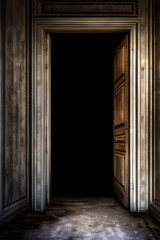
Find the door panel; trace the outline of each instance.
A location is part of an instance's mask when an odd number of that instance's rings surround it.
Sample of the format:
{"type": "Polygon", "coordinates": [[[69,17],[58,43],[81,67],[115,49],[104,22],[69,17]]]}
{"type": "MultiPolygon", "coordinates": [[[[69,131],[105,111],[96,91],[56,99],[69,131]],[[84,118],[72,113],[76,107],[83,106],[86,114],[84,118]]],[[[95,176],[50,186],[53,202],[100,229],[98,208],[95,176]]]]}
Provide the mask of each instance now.
{"type": "Polygon", "coordinates": [[[125,181],[124,175],[125,161],[125,154],[124,154],[120,152],[115,152],[114,155],[115,160],[114,171],[114,176],[119,184],[121,184],[121,185],[124,189],[125,181]]]}
{"type": "Polygon", "coordinates": [[[114,119],[115,119],[114,123],[114,127],[117,127],[119,125],[124,124],[125,116],[124,98],[124,86],[119,89],[118,90],[118,91],[114,93],[114,119]]]}
{"type": "Polygon", "coordinates": [[[121,77],[121,76],[125,74],[125,48],[123,45],[121,49],[119,52],[117,52],[116,56],[115,54],[114,63],[114,67],[115,65],[114,72],[114,81],[115,81],[121,77]]]}
{"type": "Polygon", "coordinates": [[[128,147],[128,120],[129,116],[128,105],[128,60],[129,62],[128,55],[128,36],[125,36],[124,40],[121,43],[117,49],[114,58],[114,75],[113,84],[114,118],[113,130],[114,138],[114,155],[113,153],[114,159],[114,190],[116,194],[125,207],[129,206],[128,192],[129,182],[129,170],[128,147]]]}

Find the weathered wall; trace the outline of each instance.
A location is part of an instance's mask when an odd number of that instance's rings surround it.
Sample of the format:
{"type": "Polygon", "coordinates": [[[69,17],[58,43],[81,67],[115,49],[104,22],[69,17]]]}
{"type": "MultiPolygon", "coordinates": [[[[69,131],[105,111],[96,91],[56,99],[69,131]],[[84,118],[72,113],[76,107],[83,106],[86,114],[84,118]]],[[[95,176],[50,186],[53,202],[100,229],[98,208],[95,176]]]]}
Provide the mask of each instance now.
{"type": "Polygon", "coordinates": [[[153,165],[154,165],[153,186],[153,203],[152,203],[150,208],[153,215],[159,222],[160,224],[160,26],[160,2],[159,0],[155,0],[154,17],[155,22],[154,31],[154,57],[155,61],[154,66],[154,90],[155,88],[154,97],[154,161],[153,165]]]}
{"type": "Polygon", "coordinates": [[[1,57],[1,76],[0,81],[2,94],[1,101],[1,147],[2,154],[0,159],[1,167],[1,187],[0,202],[2,203],[0,207],[0,220],[4,221],[6,216],[26,208],[29,204],[29,193],[28,189],[29,177],[29,159],[28,128],[29,118],[28,103],[29,72],[28,69],[28,41],[28,15],[27,10],[28,0],[6,0],[1,2],[1,43],[0,41],[1,51],[0,53],[1,57]]]}
{"type": "MultiPolygon", "coordinates": [[[[28,21],[29,17],[27,12],[29,0],[1,0],[0,5],[0,94],[0,145],[0,221],[5,221],[6,217],[19,212],[25,209],[29,206],[29,128],[29,90],[29,40],[28,21]]],[[[94,0],[83,1],[55,0],[32,0],[34,11],[34,17],[61,16],[111,16],[118,17],[122,16],[135,18],[139,17],[138,12],[138,8],[140,1],[136,0],[121,0],[120,3],[107,0],[98,1],[94,0]]],[[[154,14],[155,20],[155,30],[154,34],[155,38],[155,69],[154,73],[155,85],[155,97],[154,106],[155,111],[154,122],[154,160],[154,186],[153,197],[154,201],[151,207],[152,212],[158,217],[160,214],[160,128],[160,31],[159,27],[160,23],[160,5],[159,0],[155,0],[155,10],[154,14]]],[[[41,92],[40,86],[36,91],[41,92]]],[[[143,13],[145,16],[145,9],[143,9],[143,13]]],[[[143,161],[147,162],[143,156],[143,161]]],[[[147,184],[143,180],[143,185],[147,184]]],[[[142,126],[146,126],[145,125],[142,121],[142,126]]],[[[35,104],[37,99],[35,95],[35,104]]],[[[35,173],[39,172],[35,169],[35,173]]],[[[145,145],[141,144],[142,148],[145,145]]],[[[147,127],[148,120],[146,120],[147,127]]],[[[143,30],[143,21],[142,28],[143,30]]]]}

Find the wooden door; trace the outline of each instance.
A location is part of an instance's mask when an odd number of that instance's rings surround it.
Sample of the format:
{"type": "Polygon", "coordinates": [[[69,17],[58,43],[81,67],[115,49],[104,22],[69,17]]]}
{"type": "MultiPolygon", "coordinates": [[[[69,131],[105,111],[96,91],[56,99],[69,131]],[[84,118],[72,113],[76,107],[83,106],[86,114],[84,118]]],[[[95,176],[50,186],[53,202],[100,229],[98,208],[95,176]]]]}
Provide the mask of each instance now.
{"type": "Polygon", "coordinates": [[[129,99],[128,94],[128,76],[129,78],[128,63],[129,59],[128,55],[128,35],[126,35],[124,39],[118,47],[114,56],[114,68],[113,91],[113,105],[114,111],[113,109],[114,117],[113,133],[114,141],[113,151],[114,165],[114,190],[116,194],[122,203],[125,207],[129,207],[129,168],[128,145],[128,132],[129,116],[128,103],[129,99]]]}

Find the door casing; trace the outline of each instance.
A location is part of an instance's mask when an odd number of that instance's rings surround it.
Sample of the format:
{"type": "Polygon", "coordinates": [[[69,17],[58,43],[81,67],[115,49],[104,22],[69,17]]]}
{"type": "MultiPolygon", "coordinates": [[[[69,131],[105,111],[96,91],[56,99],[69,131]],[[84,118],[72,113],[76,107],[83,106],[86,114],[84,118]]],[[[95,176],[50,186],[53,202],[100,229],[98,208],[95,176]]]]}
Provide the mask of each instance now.
{"type": "Polygon", "coordinates": [[[44,212],[46,208],[46,197],[48,177],[47,174],[47,168],[50,163],[47,156],[52,153],[47,152],[47,141],[50,141],[50,136],[47,132],[49,121],[47,111],[47,97],[50,90],[48,86],[50,79],[49,74],[47,74],[48,50],[47,52],[48,33],[100,33],[123,32],[129,32],[130,38],[130,83],[129,96],[130,102],[129,137],[130,147],[129,151],[130,167],[130,211],[135,212],[146,211],[152,199],[152,176],[151,178],[152,171],[151,167],[152,157],[149,153],[149,148],[152,148],[152,103],[152,71],[152,64],[150,52],[152,48],[152,38],[149,39],[148,15],[143,9],[146,2],[142,0],[141,18],[127,18],[123,17],[117,18],[81,17],[69,18],[39,18],[34,20],[33,28],[32,51],[32,210],[44,212]]]}

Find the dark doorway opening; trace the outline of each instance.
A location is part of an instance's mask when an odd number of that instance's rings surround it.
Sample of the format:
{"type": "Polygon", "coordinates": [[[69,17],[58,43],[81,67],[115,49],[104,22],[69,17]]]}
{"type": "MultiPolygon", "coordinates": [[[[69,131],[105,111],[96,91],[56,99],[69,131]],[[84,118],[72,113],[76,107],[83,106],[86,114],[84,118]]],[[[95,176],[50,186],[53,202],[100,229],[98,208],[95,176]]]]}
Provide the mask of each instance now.
{"type": "Polygon", "coordinates": [[[113,195],[113,57],[117,47],[126,34],[121,33],[99,34],[77,34],[51,34],[51,41],[52,50],[51,59],[51,87],[52,105],[51,109],[52,127],[52,135],[51,142],[52,146],[51,177],[51,196],[83,196],[104,197],[113,195]]]}

